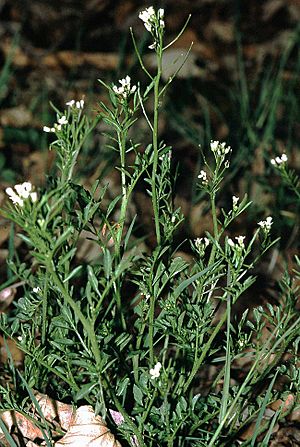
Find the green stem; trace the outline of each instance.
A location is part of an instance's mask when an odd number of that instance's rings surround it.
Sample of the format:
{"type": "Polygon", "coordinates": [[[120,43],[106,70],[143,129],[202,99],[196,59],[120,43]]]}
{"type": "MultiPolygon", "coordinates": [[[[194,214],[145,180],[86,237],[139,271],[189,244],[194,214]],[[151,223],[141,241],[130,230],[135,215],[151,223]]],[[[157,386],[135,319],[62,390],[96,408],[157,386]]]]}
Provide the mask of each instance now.
{"type": "MultiPolygon", "coordinates": [[[[214,239],[217,242],[219,239],[218,228],[217,215],[216,208],[215,193],[212,193],[211,196],[211,206],[213,223],[214,239]]],[[[208,264],[209,265],[213,264],[215,257],[216,249],[216,245],[214,244],[212,248],[208,264]]]]}
{"type": "Polygon", "coordinates": [[[120,248],[122,237],[122,232],[124,225],[126,215],[128,198],[127,196],[126,177],[125,171],[126,161],[125,155],[126,149],[126,135],[122,132],[118,132],[118,141],[120,154],[121,168],[121,180],[122,198],[120,214],[120,227],[118,232],[117,243],[117,250],[120,255],[120,248]]]}
{"type": "MultiPolygon", "coordinates": [[[[121,247],[123,230],[126,216],[128,201],[128,195],[126,183],[126,176],[125,172],[126,160],[126,132],[117,132],[120,155],[121,167],[121,183],[122,197],[120,213],[119,226],[117,233],[116,244],[116,264],[119,265],[121,258],[121,247]]],[[[115,284],[115,288],[117,309],[120,317],[123,330],[126,330],[126,323],[125,318],[122,312],[121,291],[121,279],[122,278],[118,277],[115,284]]]]}
{"type": "Polygon", "coordinates": [[[150,364],[152,368],[154,364],[154,323],[155,303],[155,299],[152,292],[150,299],[149,319],[149,350],[150,364]]]}
{"type": "Polygon", "coordinates": [[[154,215],[156,235],[157,241],[157,245],[160,245],[161,241],[160,227],[159,220],[159,212],[157,200],[156,179],[158,163],[158,136],[159,100],[159,87],[162,68],[162,49],[157,54],[157,64],[158,66],[154,84],[154,106],[153,129],[153,149],[154,153],[152,175],[152,202],[154,215]]]}
{"type": "Polygon", "coordinates": [[[48,291],[48,282],[49,274],[47,270],[45,280],[46,281],[43,292],[42,307],[42,321],[41,340],[41,345],[45,347],[47,328],[47,324],[48,320],[47,318],[48,298],[47,299],[48,291]]]}
{"type": "MultiPolygon", "coordinates": [[[[231,295],[232,294],[228,293],[227,300],[227,323],[226,346],[226,356],[224,372],[224,381],[220,413],[219,418],[219,422],[221,422],[225,415],[227,410],[228,402],[229,391],[230,381],[231,356],[230,347],[230,342],[231,308],[231,295]]],[[[230,268],[228,264],[227,281],[227,288],[229,288],[231,283],[231,279],[230,268]]]]}

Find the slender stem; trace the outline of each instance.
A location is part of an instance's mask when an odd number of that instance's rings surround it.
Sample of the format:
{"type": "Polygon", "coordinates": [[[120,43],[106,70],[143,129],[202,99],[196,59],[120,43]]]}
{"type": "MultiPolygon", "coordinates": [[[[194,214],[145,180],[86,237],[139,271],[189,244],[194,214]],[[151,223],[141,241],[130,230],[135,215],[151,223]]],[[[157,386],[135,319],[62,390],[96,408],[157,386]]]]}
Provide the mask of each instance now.
{"type": "Polygon", "coordinates": [[[160,227],[159,222],[159,213],[157,199],[156,179],[158,163],[158,134],[159,102],[159,87],[162,68],[162,51],[160,50],[157,54],[157,64],[158,66],[157,70],[157,74],[155,78],[154,89],[154,106],[153,129],[153,148],[154,154],[152,174],[152,200],[154,216],[157,242],[157,245],[160,245],[161,241],[160,227]]]}
{"type": "MultiPolygon", "coordinates": [[[[216,198],[215,193],[212,193],[211,196],[211,205],[213,224],[214,238],[216,242],[219,240],[218,227],[217,217],[216,206],[216,198]]],[[[216,250],[216,248],[215,243],[212,248],[209,260],[208,265],[211,265],[214,261],[216,250]]]]}
{"type": "MultiPolygon", "coordinates": [[[[219,418],[219,422],[221,422],[226,413],[228,404],[229,389],[230,383],[230,375],[231,359],[230,342],[231,308],[231,295],[232,294],[228,293],[227,298],[227,323],[226,346],[226,356],[224,372],[224,377],[223,394],[221,404],[221,408],[219,418]]],[[[231,280],[230,267],[228,264],[227,279],[227,288],[230,288],[231,280]]]]}
{"type": "Polygon", "coordinates": [[[155,298],[152,292],[150,299],[149,319],[149,349],[150,365],[153,366],[154,362],[154,323],[155,303],[155,298]]]}
{"type": "MultiPolygon", "coordinates": [[[[121,167],[121,179],[122,199],[121,204],[119,226],[117,234],[116,247],[116,262],[118,266],[120,264],[121,256],[121,246],[123,230],[126,216],[128,201],[128,195],[126,183],[126,176],[125,172],[126,160],[126,132],[117,132],[120,155],[121,167]]],[[[121,293],[121,280],[119,276],[116,281],[115,286],[117,308],[121,321],[122,326],[125,331],[126,329],[126,323],[125,318],[122,312],[121,293]]]]}
{"type": "Polygon", "coordinates": [[[45,283],[43,291],[42,306],[42,321],[41,340],[41,345],[44,346],[46,341],[47,325],[48,320],[47,318],[48,298],[47,299],[48,291],[48,282],[49,274],[47,270],[45,277],[45,283]]]}
{"type": "Polygon", "coordinates": [[[125,158],[126,144],[126,135],[122,132],[118,132],[118,141],[120,154],[121,168],[121,180],[122,198],[120,214],[120,228],[118,232],[117,247],[118,252],[120,252],[120,247],[122,236],[122,232],[124,225],[126,215],[127,207],[127,197],[126,176],[125,171],[126,162],[125,158]]]}

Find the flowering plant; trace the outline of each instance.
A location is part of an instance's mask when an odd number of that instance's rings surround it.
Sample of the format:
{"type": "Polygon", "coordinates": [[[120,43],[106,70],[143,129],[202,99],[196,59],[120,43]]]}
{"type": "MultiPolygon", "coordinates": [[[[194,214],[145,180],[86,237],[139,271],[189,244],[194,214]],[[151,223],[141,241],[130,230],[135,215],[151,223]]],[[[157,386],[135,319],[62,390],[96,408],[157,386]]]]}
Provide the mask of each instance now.
{"type": "MultiPolygon", "coordinates": [[[[299,320],[291,308],[288,316],[272,309],[256,308],[253,323],[244,312],[239,321],[234,319],[233,306],[256,281],[251,272],[262,256],[275,242],[270,240],[272,217],[260,222],[252,235],[227,236],[232,222],[250,207],[249,199],[233,196],[231,209],[221,209],[222,217],[217,210],[220,188],[230,164],[231,148],[221,141],[210,141],[211,163],[204,158],[198,186],[209,199],[213,229],[190,243],[193,259],[189,262],[176,253],[175,234],[185,218],[174,204],[174,180],[171,173],[172,149],[159,140],[158,127],[161,99],[168,85],[161,84],[162,55],[164,51],[163,40],[165,30],[164,11],[149,7],[138,15],[155,42],[150,46],[157,54],[157,72],[153,75],[144,68],[141,54],[137,53],[142,68],[150,79],[149,85],[144,89],[127,75],[116,84],[101,83],[108,92],[108,101],[100,104],[99,118],[111,128],[109,137],[119,154],[120,194],[107,207],[104,202],[106,190],[98,180],[88,191],[74,180],[75,166],[85,140],[96,124],[86,116],[83,100],[67,102],[64,112],[57,111],[57,123],[43,130],[56,136],[50,147],[56,152],[57,176],[49,180],[46,190],[36,191],[29,181],[6,190],[12,202],[2,213],[22,228],[20,236],[30,249],[30,257],[23,263],[9,261],[9,267],[24,283],[24,289],[12,317],[1,314],[1,329],[6,336],[14,339],[25,355],[23,380],[15,395],[0,385],[0,390],[8,407],[28,411],[27,390],[37,389],[78,405],[83,402],[90,404],[114,430],[124,446],[153,447],[234,445],[240,433],[255,420],[256,426],[251,446],[261,431],[265,431],[283,415],[283,406],[268,423],[263,417],[269,403],[282,395],[265,386],[265,381],[284,372],[289,381],[290,392],[300,383],[292,365],[282,367],[282,352],[295,349],[299,320]],[[156,245],[151,253],[138,250],[134,233],[137,216],[130,220],[128,210],[132,195],[139,180],[146,182],[152,206],[156,245]],[[99,257],[89,263],[80,262],[76,257],[79,239],[87,234],[99,248],[99,257]],[[150,137],[145,149],[127,136],[139,117],[146,118],[150,137]],[[234,364],[242,358],[250,365],[239,383],[233,377],[234,364]],[[263,339],[261,335],[267,323],[272,327],[271,337],[263,339]],[[152,92],[153,96],[153,116],[145,108],[152,92]],[[210,367],[217,372],[208,386],[206,377],[210,367]],[[133,162],[128,166],[128,152],[133,153],[133,162]],[[255,395],[258,388],[262,390],[260,396],[255,395]]],[[[287,302],[293,293],[290,285],[287,302]]]]}

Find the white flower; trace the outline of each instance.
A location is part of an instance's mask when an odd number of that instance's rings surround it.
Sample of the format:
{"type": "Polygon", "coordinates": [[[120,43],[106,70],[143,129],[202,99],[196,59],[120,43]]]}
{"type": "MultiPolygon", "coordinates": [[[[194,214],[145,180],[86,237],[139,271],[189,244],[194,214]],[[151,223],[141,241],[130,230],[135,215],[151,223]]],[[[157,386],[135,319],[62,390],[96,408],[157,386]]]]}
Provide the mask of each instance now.
{"type": "Polygon", "coordinates": [[[201,251],[206,249],[210,242],[208,238],[204,237],[202,238],[196,238],[194,241],[196,248],[201,251]]]}
{"type": "Polygon", "coordinates": [[[235,245],[234,241],[230,238],[228,238],[227,242],[229,246],[233,247],[234,249],[235,245]]]}
{"type": "Polygon", "coordinates": [[[84,105],[84,101],[82,98],[80,101],[76,101],[76,108],[79,109],[83,109],[84,105]]]}
{"type": "Polygon", "coordinates": [[[43,126],[43,131],[49,133],[49,132],[53,132],[54,130],[54,128],[51,128],[47,126],[43,126]]]}
{"type": "Polygon", "coordinates": [[[145,28],[149,31],[151,31],[151,26],[153,23],[155,19],[155,11],[152,5],[139,13],[139,17],[144,23],[145,28]]]}
{"type": "Polygon", "coordinates": [[[62,116],[62,117],[58,119],[58,123],[61,125],[68,124],[68,121],[65,115],[62,116]]]}
{"type": "Polygon", "coordinates": [[[238,236],[234,238],[237,240],[237,244],[242,248],[244,248],[244,242],[245,236],[238,236]]]}
{"type": "Polygon", "coordinates": [[[199,179],[201,179],[202,184],[206,185],[208,184],[207,173],[203,170],[201,170],[198,176],[199,179]]]}
{"type": "Polygon", "coordinates": [[[25,182],[22,184],[18,184],[14,187],[18,195],[23,199],[27,199],[30,195],[32,188],[32,186],[30,182],[25,182]]]}
{"type": "Polygon", "coordinates": [[[265,221],[262,221],[258,222],[258,224],[261,228],[267,232],[269,232],[273,223],[273,220],[271,216],[267,217],[265,221]]]}
{"type": "Polygon", "coordinates": [[[215,141],[211,140],[210,145],[211,151],[214,153],[218,156],[224,156],[230,152],[231,151],[231,147],[230,146],[226,147],[226,143],[225,142],[221,143],[219,141],[215,141]]]}
{"type": "Polygon", "coordinates": [[[239,250],[245,248],[244,242],[245,236],[240,236],[242,235],[235,237],[236,243],[230,238],[227,239],[227,242],[229,246],[236,250],[239,250]]]}
{"type": "Polygon", "coordinates": [[[38,293],[41,292],[41,288],[39,287],[34,287],[33,290],[34,293],[38,293]]]}
{"type": "Polygon", "coordinates": [[[271,159],[271,164],[276,167],[280,167],[284,165],[288,160],[288,158],[286,154],[284,153],[280,156],[282,157],[278,156],[274,159],[271,159]]]}
{"type": "Polygon", "coordinates": [[[159,377],[160,375],[160,370],[162,366],[163,365],[159,362],[153,367],[155,368],[150,369],[149,374],[150,372],[151,379],[154,379],[159,377]]]}
{"type": "Polygon", "coordinates": [[[36,192],[32,192],[30,195],[32,202],[36,202],[37,200],[37,193],[36,192]]]}
{"type": "Polygon", "coordinates": [[[24,203],[24,201],[15,193],[11,187],[9,187],[5,190],[10,199],[11,201],[12,199],[13,204],[16,204],[22,207],[23,207],[24,203]]]}
{"type": "Polygon", "coordinates": [[[73,99],[67,102],[66,103],[67,106],[72,107],[74,106],[75,102],[75,100],[73,99]]]}
{"type": "Polygon", "coordinates": [[[239,197],[233,196],[232,199],[233,204],[233,208],[235,211],[238,207],[239,197]]]}
{"type": "Polygon", "coordinates": [[[32,184],[29,182],[23,182],[25,183],[14,185],[15,192],[11,187],[7,188],[6,187],[6,192],[10,199],[13,203],[23,207],[24,203],[24,200],[30,198],[32,202],[36,202],[37,200],[37,194],[36,192],[32,192],[32,184]]]}
{"type": "Polygon", "coordinates": [[[119,95],[125,99],[135,92],[137,87],[135,85],[131,86],[131,78],[127,75],[126,77],[118,81],[121,85],[121,87],[117,87],[115,84],[113,87],[113,91],[118,95],[119,95]]]}
{"type": "Polygon", "coordinates": [[[147,30],[148,31],[152,33],[154,27],[158,25],[159,27],[163,28],[165,27],[164,16],[164,9],[160,8],[157,12],[157,16],[154,9],[152,5],[139,13],[139,17],[144,23],[144,25],[147,30]]]}
{"type": "MultiPolygon", "coordinates": [[[[73,99],[67,102],[66,103],[67,106],[72,108],[73,107],[75,106],[77,109],[83,109],[84,105],[84,100],[82,99],[78,101],[76,101],[73,99]]],[[[63,124],[67,124],[65,123],[60,123],[63,124]]]]}

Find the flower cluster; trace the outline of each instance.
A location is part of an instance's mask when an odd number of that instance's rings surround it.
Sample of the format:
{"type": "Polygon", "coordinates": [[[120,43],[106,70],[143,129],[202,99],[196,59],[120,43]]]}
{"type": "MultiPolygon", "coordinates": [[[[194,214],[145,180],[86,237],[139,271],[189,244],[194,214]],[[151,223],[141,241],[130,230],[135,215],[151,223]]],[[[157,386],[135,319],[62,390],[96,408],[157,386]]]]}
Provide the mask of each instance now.
{"type": "Polygon", "coordinates": [[[227,242],[229,246],[235,249],[237,249],[235,248],[241,249],[245,248],[244,242],[245,236],[239,236],[235,237],[236,241],[237,241],[236,243],[230,238],[228,238],[227,242]]]}
{"type": "Polygon", "coordinates": [[[205,250],[208,246],[210,242],[208,238],[206,237],[196,238],[194,241],[195,246],[199,253],[201,257],[204,256],[205,252],[205,250]]]}
{"type": "Polygon", "coordinates": [[[68,124],[68,121],[66,116],[64,114],[63,116],[59,118],[57,123],[55,123],[53,127],[49,128],[51,127],[45,126],[43,127],[43,131],[49,133],[49,132],[54,133],[57,131],[60,131],[62,128],[62,126],[68,124]]]}
{"type": "Polygon", "coordinates": [[[147,30],[148,31],[152,33],[155,27],[158,25],[162,28],[166,27],[165,26],[164,17],[164,9],[158,9],[157,14],[156,14],[154,9],[152,5],[139,13],[139,17],[144,23],[144,25],[147,30]]]}
{"type": "Polygon", "coordinates": [[[84,100],[82,99],[78,101],[72,100],[68,101],[66,104],[67,106],[72,108],[74,107],[78,109],[83,109],[84,105],[84,100]]]}
{"type": "Polygon", "coordinates": [[[258,222],[258,225],[265,231],[263,232],[269,233],[270,230],[273,223],[272,217],[270,216],[268,217],[267,217],[265,221],[262,221],[258,222]]]}
{"type": "Polygon", "coordinates": [[[196,238],[194,241],[195,245],[198,250],[207,248],[210,242],[208,238],[204,237],[202,239],[202,237],[200,238],[196,238]]]}
{"type": "Polygon", "coordinates": [[[216,156],[221,157],[221,156],[223,157],[228,154],[231,150],[231,148],[230,146],[226,147],[226,143],[225,142],[221,143],[219,141],[215,141],[211,140],[210,145],[211,150],[215,155],[216,156]]]}
{"type": "Polygon", "coordinates": [[[37,193],[33,191],[32,183],[28,182],[23,182],[25,183],[14,185],[14,189],[10,187],[6,188],[6,192],[12,202],[22,207],[24,206],[24,201],[30,198],[32,202],[36,202],[37,200],[37,193]]]}
{"type": "Polygon", "coordinates": [[[151,368],[149,372],[152,380],[153,379],[154,379],[159,377],[160,375],[160,369],[162,368],[162,364],[159,362],[153,367],[155,368],[151,368]]]}
{"type": "Polygon", "coordinates": [[[119,87],[118,88],[115,84],[113,87],[113,91],[118,95],[124,99],[126,100],[129,96],[135,92],[137,87],[135,85],[131,86],[131,79],[128,75],[123,79],[119,80],[119,83],[122,85],[119,87]]]}
{"type": "Polygon", "coordinates": [[[280,156],[282,157],[278,156],[274,159],[271,159],[271,164],[276,167],[280,167],[279,168],[285,165],[285,164],[288,160],[288,158],[286,154],[284,153],[280,156]]]}
{"type": "Polygon", "coordinates": [[[200,182],[204,185],[208,185],[208,180],[206,171],[202,170],[201,170],[198,176],[198,178],[202,181],[200,182]]]}
{"type": "Polygon", "coordinates": [[[164,9],[160,8],[156,13],[152,5],[139,13],[139,17],[144,23],[145,28],[151,33],[154,38],[154,43],[148,47],[151,49],[156,49],[160,42],[161,31],[165,28],[164,15],[164,9]]]}

